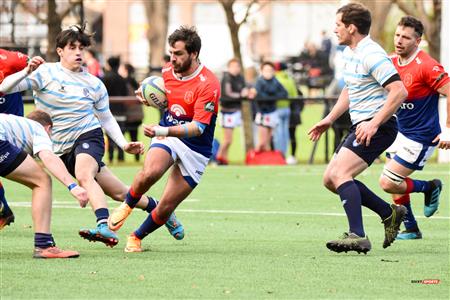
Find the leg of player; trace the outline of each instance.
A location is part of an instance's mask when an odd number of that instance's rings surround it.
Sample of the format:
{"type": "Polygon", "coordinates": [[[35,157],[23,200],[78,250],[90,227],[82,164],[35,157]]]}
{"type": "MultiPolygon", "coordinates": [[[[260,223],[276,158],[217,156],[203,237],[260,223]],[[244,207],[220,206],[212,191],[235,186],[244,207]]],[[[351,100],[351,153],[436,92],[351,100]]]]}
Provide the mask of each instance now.
{"type": "Polygon", "coordinates": [[[419,229],[417,222],[413,213],[410,201],[410,194],[406,193],[407,187],[404,179],[415,171],[403,166],[394,160],[387,158],[385,167],[379,181],[380,185],[384,191],[392,193],[392,197],[395,204],[405,206],[408,211],[404,219],[405,230],[400,233],[396,238],[400,240],[409,239],[421,239],[422,235],[419,229]]]}
{"type": "Polygon", "coordinates": [[[5,197],[5,191],[3,186],[1,182],[0,183],[0,230],[4,228],[5,226],[9,226],[12,222],[13,223],[15,218],[13,213],[9,206],[5,197]]]}
{"type": "Polygon", "coordinates": [[[90,241],[98,241],[102,242],[106,245],[112,247],[118,243],[118,238],[116,234],[107,227],[107,220],[109,216],[105,194],[99,184],[96,182],[95,177],[98,171],[98,163],[93,157],[85,153],[81,153],[76,156],[75,169],[75,174],[78,181],[82,187],[86,189],[89,197],[91,206],[97,218],[97,227],[94,229],[81,229],[79,232],[80,236],[90,241]]]}
{"type": "Polygon", "coordinates": [[[353,179],[359,174],[368,167],[367,163],[355,153],[347,148],[342,147],[330,163],[325,172],[324,177],[324,185],[331,191],[339,194],[349,221],[349,232],[344,234],[342,238],[328,242],[327,246],[330,250],[338,252],[347,251],[368,252],[371,248],[370,242],[365,236],[362,219],[361,205],[365,206],[377,213],[383,221],[385,229],[385,240],[382,247],[388,247],[395,239],[404,214],[407,208],[395,205],[391,206],[373,193],[362,183],[353,179]]]}
{"type": "Polygon", "coordinates": [[[116,231],[122,226],[126,219],[131,213],[133,208],[137,205],[141,198],[151,187],[154,184],[161,178],[174,162],[172,157],[167,150],[159,147],[151,147],[146,156],[143,168],[135,176],[131,187],[127,193],[124,202],[112,212],[111,216],[108,220],[109,229],[116,231]]]}
{"type": "Polygon", "coordinates": [[[412,179],[406,176],[402,175],[402,172],[406,174],[405,170],[406,168],[393,159],[386,166],[380,181],[381,186],[386,192],[396,194],[424,193],[424,214],[426,217],[430,217],[437,211],[439,204],[439,199],[442,188],[442,182],[438,179],[434,179],[430,181],[427,181],[412,179]],[[393,184],[392,180],[397,181],[393,184]]]}
{"type": "MultiPolygon", "coordinates": [[[[128,192],[129,188],[112,173],[110,169],[105,166],[101,168],[101,171],[96,175],[96,180],[101,187],[105,193],[107,195],[116,201],[123,202],[128,192]]],[[[174,212],[169,219],[165,224],[172,236],[177,239],[182,239],[184,236],[184,230],[182,225],[176,216],[174,212]]],[[[139,201],[135,206],[147,212],[151,213],[156,206],[157,206],[158,202],[155,198],[144,195],[142,195],[139,201]]]]}
{"type": "Polygon", "coordinates": [[[147,218],[140,227],[129,236],[125,250],[125,252],[142,252],[141,240],[164,224],[169,218],[178,205],[192,192],[193,188],[184,178],[178,165],[175,165],[172,170],[160,201],[156,208],[147,218]]]}
{"type": "Polygon", "coordinates": [[[35,248],[33,258],[71,258],[78,257],[79,253],[75,251],[65,251],[57,248],[53,239],[50,229],[52,202],[52,198],[51,194],[52,190],[50,177],[28,154],[24,161],[13,171],[5,177],[9,179],[25,185],[32,189],[32,217],[34,226],[35,236],[34,240],[35,248]]]}

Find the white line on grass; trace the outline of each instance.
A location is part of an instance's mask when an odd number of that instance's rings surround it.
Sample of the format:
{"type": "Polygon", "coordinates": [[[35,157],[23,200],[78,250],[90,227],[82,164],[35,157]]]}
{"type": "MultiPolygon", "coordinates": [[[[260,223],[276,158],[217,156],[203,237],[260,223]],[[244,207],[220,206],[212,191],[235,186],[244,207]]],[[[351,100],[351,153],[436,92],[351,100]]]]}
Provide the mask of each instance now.
{"type": "MultiPolygon", "coordinates": [[[[248,214],[271,215],[283,215],[318,216],[323,216],[342,217],[347,216],[343,213],[312,212],[288,211],[264,211],[242,210],[221,210],[189,209],[177,209],[177,212],[194,213],[224,214],[248,214]]],[[[69,205],[54,203],[53,208],[81,209],[80,207],[73,205],[69,205]]],[[[32,205],[28,202],[14,202],[10,204],[10,206],[21,207],[29,207],[32,205]]],[[[433,216],[432,219],[446,220],[450,220],[450,217],[446,216],[433,216]]],[[[372,213],[371,215],[362,215],[365,217],[379,217],[372,213]]],[[[427,217],[421,216],[416,216],[416,218],[424,219],[427,217]]]]}

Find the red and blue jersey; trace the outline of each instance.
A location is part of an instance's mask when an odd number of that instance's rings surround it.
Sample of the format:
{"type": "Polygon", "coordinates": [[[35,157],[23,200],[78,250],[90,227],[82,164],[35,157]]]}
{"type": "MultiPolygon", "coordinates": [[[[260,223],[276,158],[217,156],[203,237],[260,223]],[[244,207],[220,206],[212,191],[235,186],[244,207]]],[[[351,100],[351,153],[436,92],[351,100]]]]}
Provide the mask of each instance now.
{"type": "MultiPolygon", "coordinates": [[[[28,56],[20,52],[16,52],[5,50],[0,48],[0,84],[4,78],[21,70],[27,66],[28,56]]],[[[24,116],[24,110],[22,96],[20,92],[16,92],[11,94],[5,95],[0,94],[0,113],[5,113],[12,114],[20,116],[24,116]]]]}
{"type": "Polygon", "coordinates": [[[159,124],[166,127],[179,125],[189,122],[196,121],[206,125],[205,129],[202,135],[196,137],[184,138],[180,138],[181,141],[194,151],[199,153],[209,158],[212,153],[212,146],[218,109],[218,101],[220,97],[220,82],[212,72],[201,64],[196,71],[190,76],[179,78],[174,72],[172,65],[169,63],[162,69],[162,76],[164,80],[166,94],[168,101],[168,108],[159,124]]]}
{"type": "Polygon", "coordinates": [[[450,81],[448,75],[440,64],[425,52],[420,49],[412,60],[407,65],[399,65],[398,56],[393,56],[392,61],[400,76],[408,92],[408,97],[401,106],[397,113],[398,119],[399,131],[408,138],[426,145],[433,145],[432,141],[441,131],[439,121],[438,105],[439,95],[438,90],[450,81]]]}

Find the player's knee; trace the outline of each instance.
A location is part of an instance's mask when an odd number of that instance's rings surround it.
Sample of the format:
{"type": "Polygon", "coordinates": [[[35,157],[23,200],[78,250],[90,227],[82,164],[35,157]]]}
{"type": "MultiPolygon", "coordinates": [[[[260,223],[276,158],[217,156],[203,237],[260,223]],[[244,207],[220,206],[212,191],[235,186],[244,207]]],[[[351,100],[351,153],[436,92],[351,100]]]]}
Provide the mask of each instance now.
{"type": "Polygon", "coordinates": [[[323,185],[329,190],[333,192],[335,192],[336,187],[335,186],[330,174],[328,173],[330,172],[326,172],[323,177],[323,185]]]}
{"type": "Polygon", "coordinates": [[[159,217],[163,219],[168,219],[176,207],[171,203],[166,201],[160,201],[157,206],[156,209],[156,211],[159,217]]]}
{"type": "Polygon", "coordinates": [[[391,193],[395,193],[399,192],[399,186],[405,179],[405,177],[397,173],[396,173],[385,167],[381,176],[380,175],[379,183],[380,187],[386,192],[391,193]]]}

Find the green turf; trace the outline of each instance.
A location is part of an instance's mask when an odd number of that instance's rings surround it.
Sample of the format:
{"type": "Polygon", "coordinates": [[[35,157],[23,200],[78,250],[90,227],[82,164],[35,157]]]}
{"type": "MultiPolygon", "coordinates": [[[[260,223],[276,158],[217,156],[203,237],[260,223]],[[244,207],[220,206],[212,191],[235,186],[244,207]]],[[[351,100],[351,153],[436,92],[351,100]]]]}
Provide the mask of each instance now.
{"type": "MultiPolygon", "coordinates": [[[[436,216],[428,219],[422,217],[418,220],[425,238],[419,241],[397,241],[387,249],[382,249],[383,229],[378,217],[364,209],[366,231],[373,244],[373,250],[366,255],[331,253],[325,246],[326,241],[335,238],[348,228],[338,197],[326,191],[321,184],[321,175],[325,166],[267,167],[209,167],[200,185],[179,208],[177,213],[187,229],[184,241],[175,241],[163,227],[144,240],[143,245],[147,251],[142,253],[123,253],[126,234],[138,226],[146,215],[138,209],[134,212],[119,233],[121,240],[117,247],[110,249],[101,244],[88,242],[78,237],[77,230],[84,226],[93,226],[95,221],[93,214],[89,209],[62,208],[61,206],[76,207],[75,202],[64,187],[55,182],[54,187],[53,233],[59,247],[80,250],[81,258],[68,260],[36,260],[31,258],[33,242],[30,208],[19,206],[29,202],[31,192],[16,184],[2,179],[16,216],[16,222],[0,232],[1,268],[0,299],[147,299],[151,298],[168,299],[188,298],[197,299],[320,299],[449,299],[449,171],[448,166],[430,164],[424,172],[418,173],[419,178],[440,177],[445,183],[440,209],[436,216]],[[411,282],[426,279],[440,279],[440,284],[428,285],[411,282]]],[[[375,165],[359,177],[378,193],[382,194],[376,183],[382,166],[375,165]]],[[[128,184],[133,179],[137,167],[116,167],[112,169],[128,184]]],[[[412,199],[416,215],[422,216],[423,203],[420,195],[414,195],[412,199]]],[[[152,191],[152,195],[159,196],[164,185],[160,182],[152,191]]],[[[118,205],[111,202],[111,208],[118,205]]]]}

